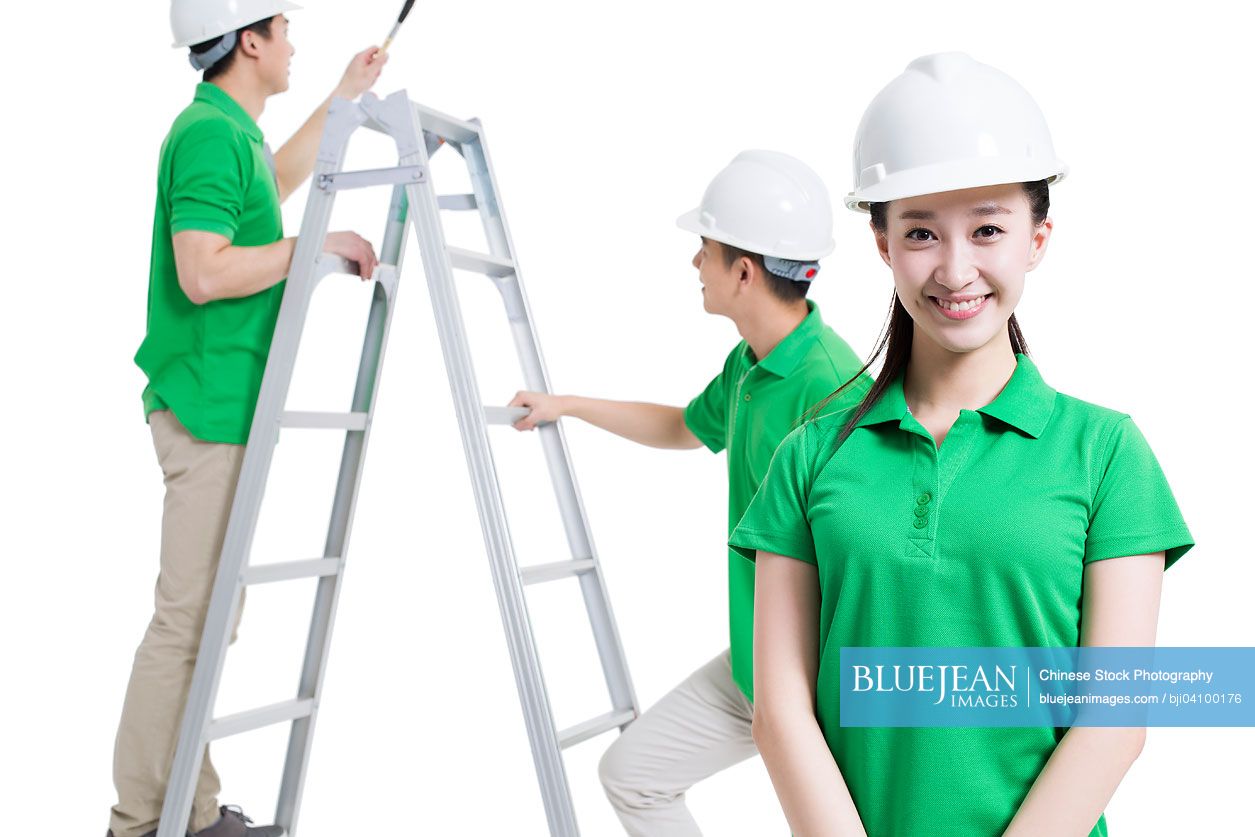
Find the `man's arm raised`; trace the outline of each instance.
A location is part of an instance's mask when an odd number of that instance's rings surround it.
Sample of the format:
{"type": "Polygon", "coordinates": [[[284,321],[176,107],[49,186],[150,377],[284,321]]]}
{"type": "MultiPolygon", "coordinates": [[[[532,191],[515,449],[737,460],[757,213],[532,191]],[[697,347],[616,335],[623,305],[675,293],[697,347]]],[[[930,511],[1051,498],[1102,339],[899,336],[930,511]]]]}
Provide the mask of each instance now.
{"type": "Polygon", "coordinates": [[[312,171],[316,158],[329,107],[333,98],[355,99],[373,86],[388,58],[387,53],[380,53],[377,47],[372,46],[354,56],[335,90],[318,107],[297,131],[274,155],[281,202],[298,189],[312,171]]]}

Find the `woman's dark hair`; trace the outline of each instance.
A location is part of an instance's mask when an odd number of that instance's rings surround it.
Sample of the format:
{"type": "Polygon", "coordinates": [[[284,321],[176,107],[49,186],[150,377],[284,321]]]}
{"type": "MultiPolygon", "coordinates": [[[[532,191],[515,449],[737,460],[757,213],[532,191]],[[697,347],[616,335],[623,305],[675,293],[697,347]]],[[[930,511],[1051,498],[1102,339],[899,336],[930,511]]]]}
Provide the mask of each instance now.
{"type": "MultiPolygon", "coordinates": [[[[901,303],[895,290],[887,320],[877,344],[870,357],[860,370],[825,399],[807,412],[805,419],[810,420],[818,416],[826,406],[850,386],[884,354],[884,364],[873,385],[842,429],[839,440],[843,441],[860,419],[873,407],[896,377],[905,370],[910,357],[913,338],[913,321],[901,303]]],[[[1046,180],[1022,183],[1027,197],[1034,226],[1041,226],[1049,212],[1049,188],[1046,180]]],[[[1028,346],[1013,313],[1006,324],[1013,352],[1029,354],[1028,346]]],[[[887,202],[870,204],[871,222],[878,235],[887,233],[887,202]]]]}
{"type": "MultiPolygon", "coordinates": [[[[202,80],[208,83],[226,73],[234,63],[237,54],[245,31],[251,31],[268,40],[271,36],[271,25],[273,18],[266,18],[236,30],[236,43],[230,52],[219,61],[204,71],[202,80]]],[[[203,54],[219,44],[222,40],[222,36],[191,46],[191,51],[196,54],[203,54]]]]}
{"type": "Polygon", "coordinates": [[[742,257],[750,259],[760,270],[765,277],[769,291],[778,299],[787,303],[797,302],[807,296],[811,283],[807,281],[794,281],[775,275],[766,269],[762,255],[750,252],[722,242],[716,242],[721,249],[725,267],[730,268],[742,257]]]}
{"type": "MultiPolygon", "coordinates": [[[[1038,226],[1043,223],[1049,212],[1050,199],[1048,181],[1044,180],[1026,182],[1022,185],[1029,203],[1030,211],[1034,226],[1038,226]]],[[[887,212],[888,202],[870,203],[871,223],[877,232],[883,234],[887,231],[887,212]]]]}

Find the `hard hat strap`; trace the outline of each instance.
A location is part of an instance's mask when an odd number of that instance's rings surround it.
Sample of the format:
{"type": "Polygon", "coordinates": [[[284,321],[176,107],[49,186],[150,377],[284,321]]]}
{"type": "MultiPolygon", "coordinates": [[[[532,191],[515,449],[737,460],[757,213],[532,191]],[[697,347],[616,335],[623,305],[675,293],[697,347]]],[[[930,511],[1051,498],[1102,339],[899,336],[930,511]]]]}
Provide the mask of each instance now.
{"type": "Polygon", "coordinates": [[[764,265],[768,271],[774,275],[793,281],[811,282],[819,271],[819,263],[812,261],[800,261],[785,259],[769,256],[763,256],[764,265]]]}
{"type": "Polygon", "coordinates": [[[237,36],[235,31],[231,31],[221,36],[220,42],[203,53],[189,52],[189,61],[196,70],[206,70],[215,65],[229,54],[236,44],[237,36]]]}

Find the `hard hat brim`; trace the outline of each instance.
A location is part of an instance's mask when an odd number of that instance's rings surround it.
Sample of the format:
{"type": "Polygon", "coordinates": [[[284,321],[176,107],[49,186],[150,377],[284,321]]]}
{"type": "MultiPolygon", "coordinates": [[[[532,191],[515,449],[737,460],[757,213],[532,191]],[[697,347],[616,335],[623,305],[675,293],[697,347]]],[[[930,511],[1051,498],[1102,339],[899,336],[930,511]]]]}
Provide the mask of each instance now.
{"type": "Polygon", "coordinates": [[[814,261],[829,255],[835,248],[835,241],[830,239],[823,249],[813,250],[785,249],[769,247],[764,250],[761,245],[749,242],[705,224],[702,219],[702,209],[698,207],[678,217],[676,223],[679,228],[691,233],[738,248],[747,252],[795,261],[814,261]]]}
{"type": "Polygon", "coordinates": [[[871,203],[880,203],[912,197],[979,187],[1044,180],[1052,184],[1064,180],[1068,171],[1066,164],[1056,159],[1046,160],[1009,160],[993,158],[977,158],[915,168],[891,174],[880,181],[849,193],[844,201],[847,208],[854,211],[869,212],[871,203]]]}
{"type": "Polygon", "coordinates": [[[270,14],[248,20],[231,21],[223,21],[221,25],[207,28],[195,36],[181,39],[172,44],[172,48],[185,48],[209,41],[236,30],[261,20],[291,11],[303,9],[300,5],[282,0],[278,0],[273,4],[274,10],[270,14]]]}

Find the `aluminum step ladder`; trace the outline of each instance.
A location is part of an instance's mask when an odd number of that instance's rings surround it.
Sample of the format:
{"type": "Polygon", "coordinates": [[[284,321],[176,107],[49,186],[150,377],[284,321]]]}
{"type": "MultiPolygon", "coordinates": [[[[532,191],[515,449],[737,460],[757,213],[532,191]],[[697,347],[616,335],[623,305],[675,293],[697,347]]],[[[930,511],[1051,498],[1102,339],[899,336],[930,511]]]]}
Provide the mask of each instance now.
{"type": "Polygon", "coordinates": [[[412,102],[402,90],[383,100],[367,92],[357,104],[337,98],[330,108],[240,474],[162,812],[158,837],[182,837],[204,753],[209,741],[280,723],[292,724],[274,822],[294,837],[361,473],[410,222],[416,230],[538,779],[551,835],[573,837],[579,832],[561,753],[562,749],[634,721],[639,710],[561,427],[554,422],[538,428],[572,556],[569,560],[520,568],[516,561],[486,427],[516,422],[527,410],[482,405],[454,283],[454,268],[487,276],[501,293],[528,390],[550,391],[479,121],[461,121],[412,102]],[[284,408],[314,286],[327,274],[352,272],[348,263],[322,252],[336,193],[341,190],[391,184],[392,195],[352,405],[346,413],[292,412],[284,408]],[[319,579],[302,673],[294,699],[220,718],[211,717],[242,589],[249,585],[315,577],[319,579]],[[252,566],[248,560],[276,442],[282,428],[317,428],[346,434],[323,557],[252,566]],[[565,730],[556,729],[528,616],[524,586],[569,577],[578,577],[609,695],[611,711],[565,730]],[[342,171],[348,140],[360,126],[391,135],[398,148],[398,166],[370,171],[342,171]],[[429,177],[428,157],[445,143],[463,156],[470,174],[472,194],[438,196],[429,177]],[[440,210],[478,211],[490,252],[478,253],[446,245],[440,210]]]}

